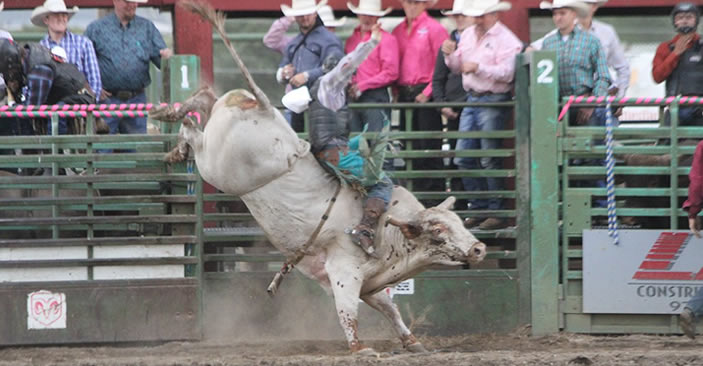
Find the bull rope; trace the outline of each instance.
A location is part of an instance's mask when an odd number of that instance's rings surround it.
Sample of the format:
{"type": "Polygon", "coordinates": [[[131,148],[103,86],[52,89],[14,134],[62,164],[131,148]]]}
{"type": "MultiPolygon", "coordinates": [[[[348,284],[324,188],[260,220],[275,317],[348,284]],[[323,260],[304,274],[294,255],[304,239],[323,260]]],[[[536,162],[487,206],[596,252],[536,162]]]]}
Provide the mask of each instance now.
{"type": "Polygon", "coordinates": [[[611,110],[611,104],[609,101],[606,106],[606,175],[607,197],[608,232],[608,234],[612,239],[614,245],[619,245],[619,239],[617,217],[615,199],[615,181],[614,176],[615,160],[613,152],[614,142],[613,133],[614,121],[611,110]]]}
{"type": "MultiPolygon", "coordinates": [[[[148,111],[156,107],[162,107],[170,105],[166,103],[155,104],[149,103],[124,103],[122,104],[92,104],[36,105],[0,106],[0,118],[5,117],[34,118],[50,118],[54,113],[60,117],[67,117],[71,118],[80,117],[87,117],[90,113],[96,117],[117,117],[122,118],[127,117],[131,118],[148,116],[148,111]]],[[[190,112],[186,115],[195,117],[198,124],[202,123],[199,112],[190,112]]],[[[181,107],[181,103],[174,103],[172,106],[177,109],[181,107]]]]}
{"type": "Polygon", "coordinates": [[[274,277],[267,289],[268,294],[273,297],[276,294],[277,290],[285,275],[291,272],[295,265],[296,265],[307,255],[306,251],[314,242],[328,218],[340,192],[342,187],[341,181],[338,185],[334,194],[330,201],[326,210],[323,214],[320,221],[308,240],[294,254],[291,258],[287,258],[282,267],[274,276],[274,277]]]}

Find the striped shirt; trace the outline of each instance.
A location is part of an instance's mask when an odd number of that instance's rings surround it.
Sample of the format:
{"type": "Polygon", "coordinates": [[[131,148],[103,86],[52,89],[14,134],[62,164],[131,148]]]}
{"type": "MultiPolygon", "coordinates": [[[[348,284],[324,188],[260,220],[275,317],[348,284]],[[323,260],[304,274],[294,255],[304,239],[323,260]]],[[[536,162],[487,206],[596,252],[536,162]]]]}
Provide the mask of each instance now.
{"type": "Polygon", "coordinates": [[[591,94],[597,96],[606,96],[611,83],[605,54],[598,39],[593,35],[575,26],[573,31],[565,38],[558,32],[544,39],[543,50],[555,50],[557,54],[557,59],[559,74],[559,86],[560,96],[591,94]]]}
{"type": "Polygon", "coordinates": [[[29,70],[28,71],[27,76],[26,103],[28,105],[39,105],[46,104],[54,79],[54,71],[49,66],[43,65],[38,65],[29,70]]]}
{"type": "Polygon", "coordinates": [[[74,34],[67,30],[65,35],[58,43],[53,40],[47,34],[39,43],[49,49],[55,46],[60,46],[66,51],[69,63],[76,65],[78,69],[85,75],[88,82],[96,95],[99,95],[102,85],[99,67],[94,48],[92,42],[86,37],[74,34]]]}
{"type": "Polygon", "coordinates": [[[150,84],[149,65],[150,61],[160,68],[161,64],[160,50],[167,48],[162,36],[152,22],[140,16],[135,16],[124,28],[115,14],[112,13],[89,24],[85,34],[93,43],[100,68],[101,79],[105,90],[110,91],[122,90],[133,91],[141,90],[150,84]]]}

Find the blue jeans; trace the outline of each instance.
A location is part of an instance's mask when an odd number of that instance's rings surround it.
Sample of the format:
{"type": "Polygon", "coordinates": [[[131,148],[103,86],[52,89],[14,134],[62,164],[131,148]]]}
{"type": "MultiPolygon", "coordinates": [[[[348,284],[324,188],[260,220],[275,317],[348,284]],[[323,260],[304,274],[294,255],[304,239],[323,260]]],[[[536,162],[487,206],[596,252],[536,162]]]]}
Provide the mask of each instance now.
{"type": "MultiPolygon", "coordinates": [[[[467,107],[462,110],[459,123],[459,131],[491,131],[503,129],[508,115],[508,109],[496,107],[467,107]]],[[[502,178],[461,178],[465,191],[494,191],[501,190],[504,186],[502,178]]],[[[453,162],[461,169],[500,169],[500,159],[493,157],[474,158],[468,157],[456,157],[453,162]]],[[[479,139],[457,139],[456,150],[496,149],[501,146],[501,140],[493,138],[483,138],[479,139]]],[[[489,199],[476,199],[470,200],[471,207],[475,209],[489,209],[493,210],[502,208],[502,200],[495,198],[489,199]]],[[[507,93],[501,94],[490,94],[483,96],[474,96],[470,94],[467,98],[467,102],[499,102],[509,100],[511,96],[507,93]]]]}
{"type": "Polygon", "coordinates": [[[698,289],[698,290],[691,299],[689,299],[685,307],[690,309],[698,320],[703,314],[703,286],[698,289]]]}
{"type": "MultiPolygon", "coordinates": [[[[110,134],[146,134],[146,117],[137,117],[133,118],[127,117],[121,118],[116,117],[112,118],[106,118],[104,119],[110,130],[110,134]]],[[[119,104],[146,103],[146,96],[144,92],[125,101],[114,96],[108,98],[101,103],[103,104],[119,104]]]]}
{"type": "MultiPolygon", "coordinates": [[[[678,126],[701,126],[703,122],[703,116],[701,112],[701,108],[697,107],[679,107],[679,117],[678,126]]],[[[668,110],[664,121],[664,126],[671,126],[670,112],[668,110]]]]}
{"type": "Polygon", "coordinates": [[[383,200],[387,206],[390,201],[392,193],[393,188],[393,184],[391,180],[386,175],[383,180],[376,184],[368,188],[367,193],[367,199],[372,198],[377,198],[383,200]]]}

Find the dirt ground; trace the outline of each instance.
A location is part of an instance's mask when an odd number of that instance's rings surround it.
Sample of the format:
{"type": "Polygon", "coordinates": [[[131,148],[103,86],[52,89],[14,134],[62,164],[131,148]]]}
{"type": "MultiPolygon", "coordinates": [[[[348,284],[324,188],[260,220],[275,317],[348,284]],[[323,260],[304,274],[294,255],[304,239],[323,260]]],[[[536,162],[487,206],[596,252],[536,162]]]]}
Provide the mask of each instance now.
{"type": "Polygon", "coordinates": [[[542,337],[533,337],[516,332],[508,335],[472,335],[457,337],[420,337],[420,341],[431,351],[424,354],[409,354],[403,351],[398,341],[382,340],[365,343],[380,352],[377,356],[350,356],[344,341],[290,341],[239,343],[228,344],[221,341],[189,342],[172,342],[164,344],[143,346],[47,347],[24,347],[0,349],[0,365],[19,365],[132,366],[226,366],[255,365],[278,366],[317,365],[323,366],[362,365],[395,365],[400,366],[423,365],[470,365],[493,366],[522,365],[636,365],[640,366],[685,365],[703,365],[703,352],[701,340],[692,341],[682,336],[652,336],[646,335],[608,336],[595,336],[568,334],[560,334],[542,337]]]}

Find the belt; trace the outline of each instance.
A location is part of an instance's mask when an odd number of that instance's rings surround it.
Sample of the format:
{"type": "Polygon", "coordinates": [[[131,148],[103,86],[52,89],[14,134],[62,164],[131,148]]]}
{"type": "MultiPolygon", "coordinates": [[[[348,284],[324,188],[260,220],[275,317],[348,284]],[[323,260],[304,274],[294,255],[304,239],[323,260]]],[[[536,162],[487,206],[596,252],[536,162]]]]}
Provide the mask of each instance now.
{"type": "Polygon", "coordinates": [[[123,101],[126,101],[134,97],[143,93],[145,89],[141,89],[139,90],[108,90],[108,92],[112,94],[112,96],[117,98],[123,101]]]}
{"type": "Polygon", "coordinates": [[[466,94],[472,97],[476,97],[476,98],[485,96],[490,95],[498,95],[507,94],[507,92],[501,93],[494,93],[489,91],[483,92],[477,92],[473,90],[469,90],[466,94]]]}

